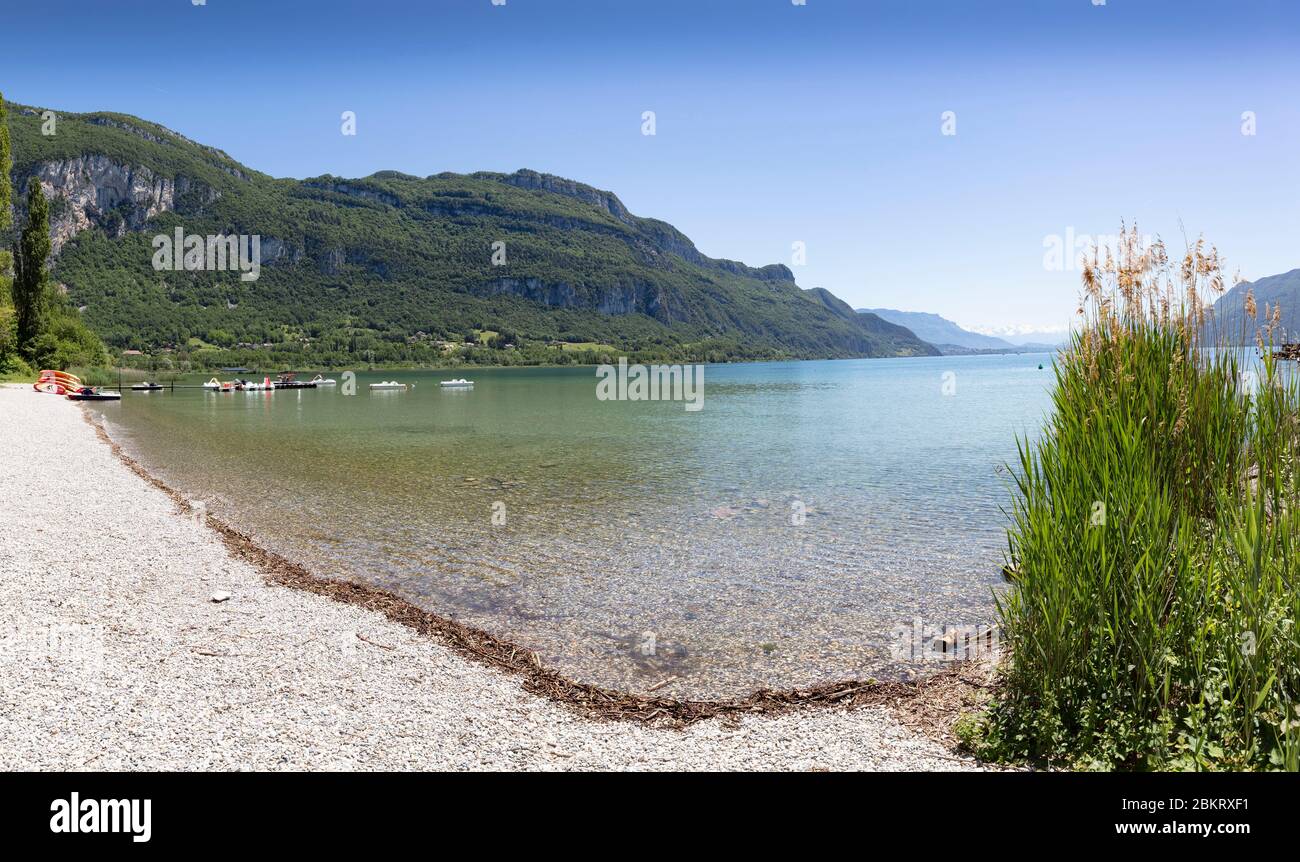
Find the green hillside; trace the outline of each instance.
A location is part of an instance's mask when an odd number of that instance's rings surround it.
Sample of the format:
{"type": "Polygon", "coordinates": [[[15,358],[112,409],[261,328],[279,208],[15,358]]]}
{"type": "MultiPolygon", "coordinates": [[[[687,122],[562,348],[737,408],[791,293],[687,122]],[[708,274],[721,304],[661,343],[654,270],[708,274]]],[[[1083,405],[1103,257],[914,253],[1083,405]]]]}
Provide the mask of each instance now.
{"type": "Polygon", "coordinates": [[[798,288],[789,269],[779,264],[760,268],[705,257],[670,224],[629,214],[614,194],[533,171],[416,177],[386,171],[359,180],[325,176],[302,181],[271,178],[158,125],[119,113],[59,114],[56,134],[42,136],[40,110],[14,105],[10,113],[16,189],[35,173],[55,187],[50,211],[57,252],[52,273],[89,324],[114,348],[170,353],[203,364],[345,364],[359,357],[379,362],[432,362],[448,357],[485,362],[594,361],[607,345],[634,356],[696,360],[931,355],[937,352],[910,332],[869,315],[845,315],[798,288]],[[188,234],[260,235],[262,268],[256,282],[241,281],[237,272],[155,271],[151,240],[180,226],[188,234]],[[454,347],[491,331],[490,347],[454,347]],[[504,242],[505,266],[493,265],[493,243],[504,242]],[[591,348],[563,350],[560,342],[591,348]]]}

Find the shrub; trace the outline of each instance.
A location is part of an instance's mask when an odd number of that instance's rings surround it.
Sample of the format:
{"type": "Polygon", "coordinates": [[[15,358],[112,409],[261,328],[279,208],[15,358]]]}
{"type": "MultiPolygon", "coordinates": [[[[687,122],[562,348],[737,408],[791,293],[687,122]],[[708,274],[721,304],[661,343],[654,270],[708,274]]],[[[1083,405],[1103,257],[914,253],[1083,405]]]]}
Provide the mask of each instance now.
{"type": "Polygon", "coordinates": [[[1294,624],[1300,611],[1300,504],[1300,423],[1300,390],[1271,354],[1277,311],[1266,308],[1255,361],[1211,334],[1205,299],[1223,290],[1218,252],[1197,241],[1174,273],[1161,243],[1142,249],[1135,228],[1103,262],[1098,252],[1084,270],[1083,326],[1057,364],[1052,415],[1038,441],[1020,440],[1009,532],[1008,567],[1016,587],[998,602],[1009,657],[1003,665],[1002,693],[987,717],[985,744],[988,754],[1081,766],[1136,768],[1296,768],[1300,754],[1300,644],[1294,624]]]}

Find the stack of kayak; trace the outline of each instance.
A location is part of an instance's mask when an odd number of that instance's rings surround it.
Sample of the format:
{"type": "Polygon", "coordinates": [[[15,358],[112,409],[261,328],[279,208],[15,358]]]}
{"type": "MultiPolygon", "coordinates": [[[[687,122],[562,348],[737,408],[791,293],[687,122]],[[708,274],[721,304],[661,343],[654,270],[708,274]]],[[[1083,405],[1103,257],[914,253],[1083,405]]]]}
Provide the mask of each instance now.
{"type": "Polygon", "coordinates": [[[36,391],[50,394],[65,395],[71,391],[79,391],[83,386],[82,381],[76,376],[63,371],[51,370],[41,370],[38,380],[33,386],[36,391]]]}
{"type": "Polygon", "coordinates": [[[54,370],[43,370],[34,386],[35,391],[49,394],[64,395],[71,400],[82,401],[113,401],[120,400],[121,396],[118,392],[106,391],[83,385],[79,378],[66,372],[54,370]]]}

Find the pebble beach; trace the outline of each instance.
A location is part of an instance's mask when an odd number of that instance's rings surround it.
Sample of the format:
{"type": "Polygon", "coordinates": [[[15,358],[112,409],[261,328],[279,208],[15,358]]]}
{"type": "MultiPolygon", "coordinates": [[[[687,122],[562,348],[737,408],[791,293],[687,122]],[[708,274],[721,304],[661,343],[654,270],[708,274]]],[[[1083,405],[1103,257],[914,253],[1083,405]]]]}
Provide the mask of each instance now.
{"type": "Polygon", "coordinates": [[[684,729],[660,728],[630,721],[601,721],[524,690],[517,680],[370,610],[268,582],[253,566],[232,556],[213,531],[119,461],[72,402],[24,387],[0,386],[0,635],[0,769],[13,770],[959,770],[979,766],[899,722],[888,707],[804,709],[780,715],[701,721],[684,729]]]}

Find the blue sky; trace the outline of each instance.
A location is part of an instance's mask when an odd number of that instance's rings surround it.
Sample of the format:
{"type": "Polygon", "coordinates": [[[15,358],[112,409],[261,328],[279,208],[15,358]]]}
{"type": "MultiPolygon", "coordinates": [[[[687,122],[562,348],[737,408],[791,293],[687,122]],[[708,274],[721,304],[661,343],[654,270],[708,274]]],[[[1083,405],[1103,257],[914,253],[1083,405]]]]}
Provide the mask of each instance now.
{"type": "Polygon", "coordinates": [[[1247,278],[1300,268],[1300,5],[1291,0],[1106,0],[1012,2],[893,0],[602,0],[427,0],[419,2],[192,0],[44,0],[4,10],[8,38],[0,62],[0,88],[10,100],[71,111],[117,110],[162,123],[273,176],[364,175],[386,168],[417,174],[534,168],[615,191],[635,213],[671,221],[708,254],[758,264],[792,261],[792,243],[806,244],[806,264],[792,267],[802,287],[823,286],[855,305],[933,311],[970,326],[1065,325],[1076,306],[1078,273],[1044,268],[1045,238],[1114,233],[1123,219],[1181,249],[1182,232],[1204,232],[1247,278]],[[357,135],[340,134],[341,112],[357,113],[357,135]],[[656,135],[642,135],[642,112],[656,113],[656,135]],[[956,135],[941,134],[943,112],[956,114],[956,135]],[[1241,134],[1245,111],[1255,112],[1256,135],[1241,134]]]}

